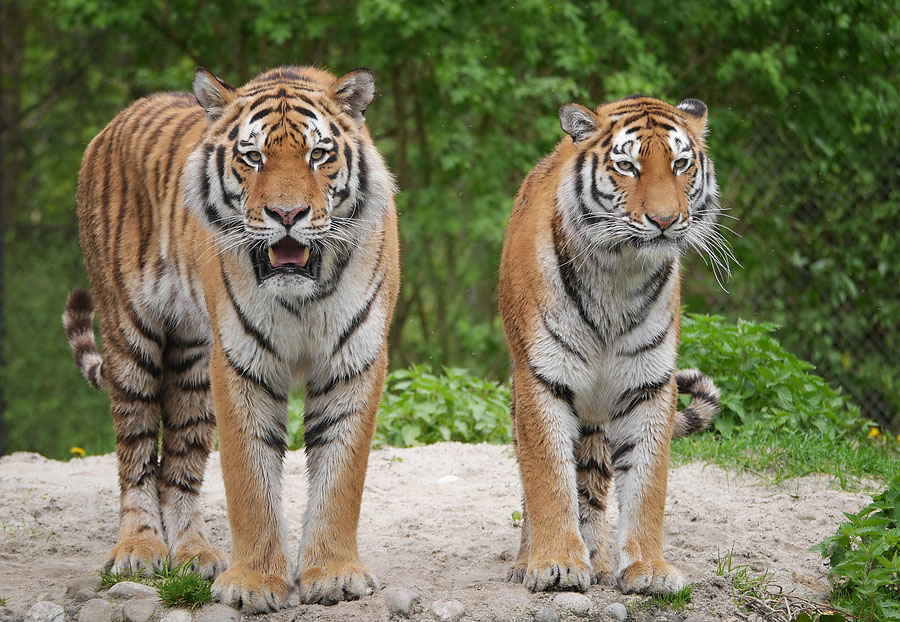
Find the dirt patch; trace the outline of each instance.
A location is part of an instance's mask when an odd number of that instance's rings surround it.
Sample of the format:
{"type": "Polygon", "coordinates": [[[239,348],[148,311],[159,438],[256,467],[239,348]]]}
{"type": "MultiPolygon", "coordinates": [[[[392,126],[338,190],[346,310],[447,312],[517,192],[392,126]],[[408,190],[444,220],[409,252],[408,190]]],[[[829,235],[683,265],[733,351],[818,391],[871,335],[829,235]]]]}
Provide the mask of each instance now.
{"type": "MultiPolygon", "coordinates": [[[[358,535],[361,556],[385,586],[406,586],[422,594],[421,610],[414,618],[433,619],[429,609],[437,600],[458,600],[466,606],[465,620],[529,620],[535,611],[552,605],[553,594],[532,595],[521,586],[502,583],[509,562],[504,560],[516,552],[520,531],[512,525],[511,512],[520,508],[521,490],[515,461],[508,446],[445,443],[418,448],[372,451],[358,535]]],[[[743,619],[735,607],[728,582],[715,574],[717,557],[733,550],[733,564],[747,564],[758,574],[768,569],[785,592],[821,601],[828,592],[826,568],[819,556],[807,549],[835,530],[845,511],[856,511],[870,501],[868,493],[846,493],[824,477],[805,477],[774,487],[754,477],[730,473],[717,467],[693,464],[671,469],[664,537],[667,559],[681,567],[695,586],[692,606],[670,620],[693,614],[709,620],[743,619]]],[[[66,581],[92,573],[116,540],[118,499],[115,457],[111,455],[59,462],[33,454],[20,453],[0,458],[0,596],[9,598],[9,607],[21,615],[38,599],[64,603],[66,581]]],[[[331,606],[299,606],[256,619],[264,622],[319,620],[385,620],[389,616],[381,594],[363,600],[331,606]]],[[[285,509],[292,549],[296,555],[306,496],[304,453],[288,452],[285,468],[285,509]]],[[[218,453],[212,455],[202,496],[211,538],[226,550],[230,547],[225,498],[218,453]]],[[[592,587],[589,594],[595,619],[606,619],[602,609],[614,602],[630,605],[642,600],[607,587],[592,587]]],[[[615,529],[616,511],[612,503],[610,533],[615,529]]]]}

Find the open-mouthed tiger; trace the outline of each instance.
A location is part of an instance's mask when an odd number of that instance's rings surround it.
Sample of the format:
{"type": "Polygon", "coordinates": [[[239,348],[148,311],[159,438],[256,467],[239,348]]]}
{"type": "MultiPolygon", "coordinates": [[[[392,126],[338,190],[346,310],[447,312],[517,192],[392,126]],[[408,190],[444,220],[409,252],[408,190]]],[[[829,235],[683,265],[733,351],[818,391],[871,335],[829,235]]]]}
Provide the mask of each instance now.
{"type": "Polygon", "coordinates": [[[555,588],[586,590],[591,583],[618,584],[624,592],[674,593],[685,586],[684,574],[663,559],[662,540],[670,439],[704,428],[719,410],[719,389],[697,370],[676,371],[680,300],[679,256],[690,247],[704,248],[712,237],[719,208],[714,170],[704,144],[707,110],[701,101],[689,99],[676,106],[647,97],[632,97],[599,106],[595,111],[570,103],[560,109],[561,128],[569,135],[529,173],[517,195],[504,242],[499,285],[500,310],[511,356],[513,379],[512,414],[515,444],[524,491],[524,522],[520,552],[507,578],[537,591],[555,588]],[[619,505],[617,562],[614,566],[605,538],[606,495],[613,478],[619,505]],[[684,411],[676,411],[677,391],[690,393],[694,400],[684,411]]]}
{"type": "Polygon", "coordinates": [[[393,181],[364,124],[364,114],[375,95],[374,74],[363,68],[338,77],[312,67],[283,67],[266,72],[236,89],[201,68],[194,74],[193,94],[165,93],[142,98],[120,114],[87,146],[77,188],[80,238],[92,291],[73,290],[63,320],[79,368],[94,386],[108,390],[115,429],[121,497],[119,538],[105,565],[116,571],[149,569],[189,562],[206,577],[215,577],[214,594],[221,601],[253,613],[284,608],[296,579],[303,602],[332,603],[370,593],[378,582],[358,558],[356,533],[369,449],[387,365],[386,336],[400,281],[393,181]],[[285,454],[288,392],[297,381],[305,386],[304,432],[309,485],[298,566],[289,563],[281,496],[282,463],[285,454]],[[217,423],[232,539],[232,561],[209,544],[197,500],[217,423]],[[104,354],[96,348],[92,325],[95,300],[104,354]]]}

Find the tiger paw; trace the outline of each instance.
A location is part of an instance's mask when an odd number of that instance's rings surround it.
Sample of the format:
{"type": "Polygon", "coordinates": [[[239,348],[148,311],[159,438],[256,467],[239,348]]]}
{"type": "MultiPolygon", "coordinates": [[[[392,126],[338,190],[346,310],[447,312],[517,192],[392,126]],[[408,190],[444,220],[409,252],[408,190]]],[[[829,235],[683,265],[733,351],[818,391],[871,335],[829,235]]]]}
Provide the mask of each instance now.
{"type": "Polygon", "coordinates": [[[686,581],[682,572],[676,567],[662,560],[635,561],[622,572],[620,572],[619,585],[623,593],[672,594],[681,590],[685,587],[686,581]]]}
{"type": "Polygon", "coordinates": [[[509,583],[523,583],[527,568],[527,564],[518,562],[511,566],[507,573],[505,581],[509,583]]]}
{"type": "Polygon", "coordinates": [[[276,611],[287,606],[291,587],[285,577],[279,574],[260,572],[254,571],[238,565],[234,565],[220,574],[213,584],[212,588],[213,596],[217,601],[247,613],[262,613],[276,611]]]}
{"type": "Polygon", "coordinates": [[[591,554],[591,565],[592,569],[591,576],[591,584],[612,587],[617,585],[613,567],[608,554],[596,551],[591,554]]]}
{"type": "Polygon", "coordinates": [[[556,589],[563,590],[587,591],[591,584],[591,568],[583,561],[578,559],[566,558],[560,559],[530,560],[524,576],[524,583],[526,588],[533,592],[552,590],[556,589]]]}
{"type": "Polygon", "coordinates": [[[364,566],[356,562],[345,562],[330,565],[309,567],[302,571],[298,581],[301,602],[309,604],[316,603],[326,605],[331,605],[340,601],[355,600],[363,596],[369,595],[380,588],[377,578],[364,566]]]}
{"type": "Polygon", "coordinates": [[[109,553],[104,564],[104,569],[113,573],[134,574],[143,574],[149,576],[163,567],[168,553],[168,549],[160,536],[151,530],[142,533],[122,538],[109,553]]]}
{"type": "Polygon", "coordinates": [[[177,545],[171,558],[171,564],[176,567],[185,564],[190,564],[190,570],[199,574],[205,579],[212,580],[228,568],[229,562],[228,555],[222,551],[211,546],[205,538],[197,537],[177,545]]]}

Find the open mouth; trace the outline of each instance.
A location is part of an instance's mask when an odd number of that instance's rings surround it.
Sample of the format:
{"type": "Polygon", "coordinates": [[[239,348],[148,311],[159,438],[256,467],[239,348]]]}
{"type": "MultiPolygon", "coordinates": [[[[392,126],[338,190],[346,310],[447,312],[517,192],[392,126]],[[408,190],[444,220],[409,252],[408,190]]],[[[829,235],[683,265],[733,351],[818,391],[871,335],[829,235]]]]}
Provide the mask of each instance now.
{"type": "Polygon", "coordinates": [[[321,263],[321,255],[317,250],[311,247],[304,246],[289,236],[286,236],[270,247],[257,247],[252,254],[252,260],[257,278],[259,282],[278,275],[298,275],[314,280],[318,280],[321,263]]]}

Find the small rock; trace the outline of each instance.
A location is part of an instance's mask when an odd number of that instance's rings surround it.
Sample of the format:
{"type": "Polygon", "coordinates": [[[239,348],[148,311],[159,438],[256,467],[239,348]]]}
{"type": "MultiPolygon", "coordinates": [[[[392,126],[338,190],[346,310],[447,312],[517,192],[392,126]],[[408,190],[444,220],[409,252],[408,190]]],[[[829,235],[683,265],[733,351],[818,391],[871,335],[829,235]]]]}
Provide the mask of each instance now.
{"type": "Polygon", "coordinates": [[[176,609],[167,614],[160,622],[191,622],[192,618],[190,612],[184,610],[176,609]]]}
{"type": "Polygon", "coordinates": [[[454,601],[436,601],[432,606],[432,611],[435,619],[441,622],[457,622],[462,619],[465,613],[465,607],[461,602],[453,600],[454,601]]]}
{"type": "Polygon", "coordinates": [[[99,598],[95,598],[86,602],[81,609],[78,616],[78,622],[112,622],[113,618],[113,607],[105,600],[99,598]]]}
{"type": "Polygon", "coordinates": [[[614,603],[604,608],[604,612],[611,618],[619,622],[624,622],[627,617],[627,608],[621,603],[614,603]]]}
{"type": "Polygon", "coordinates": [[[560,617],[556,610],[548,607],[546,607],[541,609],[536,612],[534,618],[534,622],[559,622],[560,617]]]}
{"type": "Polygon", "coordinates": [[[97,594],[94,590],[87,588],[83,588],[77,592],[74,597],[76,601],[81,602],[86,602],[91,600],[97,598],[97,594]]]}
{"type": "Polygon", "coordinates": [[[137,598],[155,598],[157,595],[157,590],[150,586],[134,582],[120,582],[114,585],[109,589],[108,594],[113,597],[128,599],[137,598]]]}
{"type": "Polygon", "coordinates": [[[443,484],[452,483],[458,481],[459,477],[452,475],[447,475],[438,479],[437,482],[439,484],[443,484]]]}
{"type": "Polygon", "coordinates": [[[202,607],[195,615],[195,622],[240,622],[241,618],[240,612],[228,606],[217,603],[210,603],[202,607]]]}
{"type": "Polygon", "coordinates": [[[34,604],[30,609],[25,617],[24,622],[64,622],[65,615],[63,607],[49,601],[41,601],[34,604]]]}
{"type": "Polygon", "coordinates": [[[0,607],[0,622],[15,622],[16,618],[14,612],[10,609],[6,607],[0,607]]]}
{"type": "Polygon", "coordinates": [[[417,592],[405,587],[394,586],[386,588],[383,592],[385,604],[391,617],[409,617],[415,605],[419,602],[420,596],[417,592]]]}
{"type": "Polygon", "coordinates": [[[563,592],[555,596],[552,601],[552,604],[559,609],[565,610],[579,616],[587,614],[590,610],[592,604],[590,599],[582,594],[570,592],[563,592]]]}
{"type": "Polygon", "coordinates": [[[96,592],[103,586],[99,575],[88,575],[90,576],[81,577],[68,581],[66,585],[66,595],[70,597],[75,597],[81,590],[86,589],[96,592]]]}
{"type": "Polygon", "coordinates": [[[158,606],[158,599],[140,598],[127,601],[123,608],[123,615],[125,622],[147,622],[153,615],[158,606]]]}
{"type": "Polygon", "coordinates": [[[685,618],[684,622],[705,622],[704,618],[700,616],[696,615],[692,615],[685,618]]]}

